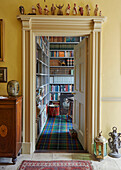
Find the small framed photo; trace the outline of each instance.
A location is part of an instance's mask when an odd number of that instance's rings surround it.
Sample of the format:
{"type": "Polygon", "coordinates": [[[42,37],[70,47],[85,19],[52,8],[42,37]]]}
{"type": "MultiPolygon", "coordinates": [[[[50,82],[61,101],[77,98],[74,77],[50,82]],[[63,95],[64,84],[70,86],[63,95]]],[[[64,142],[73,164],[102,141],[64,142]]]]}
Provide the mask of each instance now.
{"type": "Polygon", "coordinates": [[[4,61],[4,24],[3,19],[0,19],[0,61],[4,61]]]}
{"type": "Polygon", "coordinates": [[[7,81],[7,67],[0,67],[0,83],[6,83],[7,81]]]}

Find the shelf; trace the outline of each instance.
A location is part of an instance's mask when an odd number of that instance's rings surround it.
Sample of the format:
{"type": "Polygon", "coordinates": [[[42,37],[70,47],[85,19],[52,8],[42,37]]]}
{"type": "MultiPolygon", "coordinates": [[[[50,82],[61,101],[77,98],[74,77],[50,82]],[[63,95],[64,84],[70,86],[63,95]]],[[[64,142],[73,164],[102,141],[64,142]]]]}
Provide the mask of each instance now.
{"type": "MultiPolygon", "coordinates": [[[[49,57],[45,52],[41,46],[37,43],[37,50],[42,50],[43,53],[48,57],[49,57]]],[[[49,51],[48,47],[47,50],[49,51]]]]}
{"type": "Polygon", "coordinates": [[[70,92],[59,92],[53,91],[55,92],[51,91],[49,92],[52,93],[74,93],[74,91],[70,92]]]}
{"type": "Polygon", "coordinates": [[[35,89],[38,90],[43,87],[49,85],[49,83],[45,84],[41,86],[38,88],[35,89]]]}
{"type": "Polygon", "coordinates": [[[44,65],[48,67],[50,66],[44,63],[44,62],[37,58],[37,62],[38,61],[44,65]]]}
{"type": "Polygon", "coordinates": [[[41,107],[40,106],[40,111],[38,115],[38,116],[41,115],[41,114],[46,107],[46,106],[49,102],[49,100],[46,104],[41,107]]]}
{"type": "Polygon", "coordinates": [[[49,92],[45,94],[40,100],[41,102],[49,93],[49,92]]]}
{"type": "Polygon", "coordinates": [[[36,76],[45,76],[50,75],[48,74],[36,73],[36,76]]]}
{"type": "Polygon", "coordinates": [[[71,59],[74,59],[74,57],[50,57],[50,59],[69,59],[67,58],[71,59]]]}
{"type": "Polygon", "coordinates": [[[48,42],[51,44],[78,44],[80,42],[48,42]]]}
{"type": "Polygon", "coordinates": [[[67,84],[71,85],[72,84],[73,85],[75,83],[50,83],[48,84],[57,85],[61,85],[59,84],[65,85],[69,85],[67,84]]]}
{"type": "Polygon", "coordinates": [[[71,77],[75,75],[65,74],[50,74],[50,76],[67,76],[67,77],[71,76],[71,77]]]}
{"type": "Polygon", "coordinates": [[[48,102],[60,102],[60,100],[51,100],[48,102]]]}
{"type": "Polygon", "coordinates": [[[71,68],[75,66],[73,66],[50,66],[50,68],[64,68],[68,67],[71,68]]]}
{"type": "Polygon", "coordinates": [[[65,51],[63,52],[68,51],[75,51],[73,50],[69,50],[65,49],[63,50],[59,50],[53,49],[55,50],[50,50],[50,52],[53,51],[65,51]]]}

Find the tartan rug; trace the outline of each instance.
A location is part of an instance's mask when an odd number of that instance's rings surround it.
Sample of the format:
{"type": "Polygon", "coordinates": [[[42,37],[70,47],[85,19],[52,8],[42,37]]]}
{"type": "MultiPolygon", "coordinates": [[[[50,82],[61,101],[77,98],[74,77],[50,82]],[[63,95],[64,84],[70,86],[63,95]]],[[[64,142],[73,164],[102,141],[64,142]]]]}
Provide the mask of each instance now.
{"type": "Polygon", "coordinates": [[[78,161],[76,160],[72,161],[74,160],[68,161],[28,161],[26,160],[25,162],[24,160],[20,166],[19,170],[93,170],[92,166],[90,161],[78,161]]]}
{"type": "Polygon", "coordinates": [[[53,117],[49,117],[47,122],[45,126],[41,135],[40,136],[38,141],[36,145],[36,149],[39,150],[83,150],[83,148],[78,139],[76,138],[72,138],[70,134],[69,133],[69,129],[72,129],[73,127],[72,123],[72,119],[67,119],[66,115],[58,115],[60,116],[53,117]]]}

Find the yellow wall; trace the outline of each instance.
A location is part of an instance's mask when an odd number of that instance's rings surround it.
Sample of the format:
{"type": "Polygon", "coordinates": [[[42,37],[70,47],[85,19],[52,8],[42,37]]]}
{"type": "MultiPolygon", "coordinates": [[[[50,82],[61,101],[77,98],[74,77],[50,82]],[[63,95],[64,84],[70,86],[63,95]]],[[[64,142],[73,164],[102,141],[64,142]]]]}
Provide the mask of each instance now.
{"type": "MultiPolygon", "coordinates": [[[[84,1],[77,0],[73,1],[71,0],[65,2],[65,0],[46,0],[47,2],[35,0],[0,0],[0,18],[4,19],[5,25],[5,62],[0,62],[0,67],[4,66],[8,67],[8,81],[14,79],[19,81],[21,89],[23,88],[21,87],[22,81],[22,59],[21,55],[22,55],[21,27],[21,23],[15,18],[19,13],[18,7],[22,4],[25,8],[25,13],[31,12],[31,5],[35,5],[40,1],[43,9],[46,3],[50,9],[52,3],[57,4],[65,4],[63,10],[64,12],[68,3],[70,3],[72,9],[74,1],[75,2],[79,5],[85,6],[88,2],[92,10],[91,11],[91,15],[93,15],[94,8],[96,3],[98,3],[99,7],[102,12],[102,14],[108,18],[107,22],[103,25],[102,46],[102,97],[121,97],[121,42],[120,44],[121,38],[121,1],[119,0],[113,1],[115,0],[82,0],[84,1]]],[[[107,135],[113,125],[117,126],[121,132],[121,121],[120,117],[121,109],[121,102],[102,102],[102,128],[105,137],[109,137],[107,135]]],[[[0,95],[4,95],[7,94],[6,83],[0,83],[0,95]]],[[[86,14],[86,8],[84,12],[86,14]]]]}

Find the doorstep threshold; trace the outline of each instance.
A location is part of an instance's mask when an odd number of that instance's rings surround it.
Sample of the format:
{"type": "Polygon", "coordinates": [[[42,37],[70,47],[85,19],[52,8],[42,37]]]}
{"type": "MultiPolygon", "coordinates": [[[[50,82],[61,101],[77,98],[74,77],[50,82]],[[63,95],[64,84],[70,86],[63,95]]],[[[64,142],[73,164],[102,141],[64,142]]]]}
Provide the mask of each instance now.
{"type": "Polygon", "coordinates": [[[89,153],[87,151],[83,150],[35,150],[34,154],[35,153],[89,153]]]}

